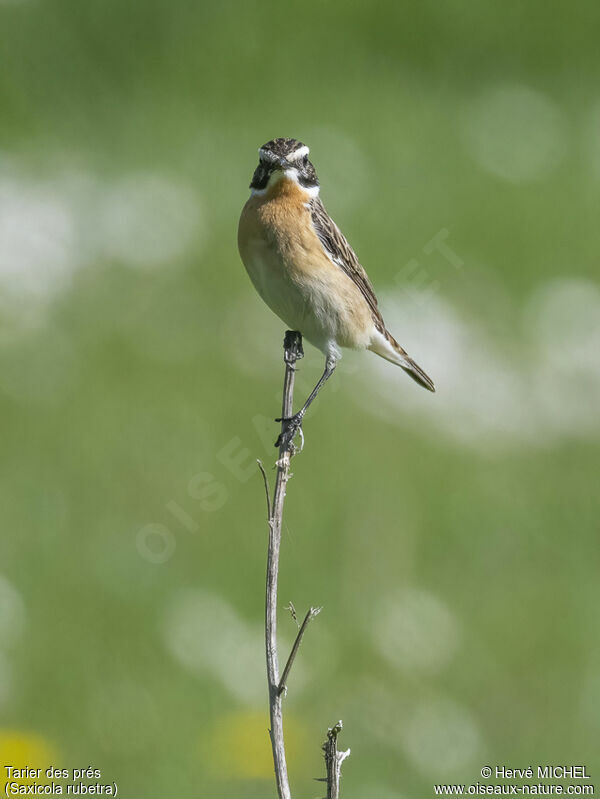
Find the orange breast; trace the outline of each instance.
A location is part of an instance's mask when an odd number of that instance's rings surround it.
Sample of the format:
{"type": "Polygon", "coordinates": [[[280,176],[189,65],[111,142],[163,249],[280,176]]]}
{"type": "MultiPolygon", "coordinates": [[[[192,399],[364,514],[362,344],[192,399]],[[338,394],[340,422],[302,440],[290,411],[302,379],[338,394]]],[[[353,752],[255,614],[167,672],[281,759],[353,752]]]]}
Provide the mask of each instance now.
{"type": "Polygon", "coordinates": [[[282,258],[284,267],[293,272],[307,268],[307,261],[311,262],[313,268],[323,267],[328,268],[329,264],[311,224],[310,210],[307,205],[311,197],[295,182],[284,177],[272,186],[265,195],[259,196],[255,195],[248,200],[240,221],[240,238],[262,239],[282,258]]]}
{"type": "Polygon", "coordinates": [[[263,195],[253,195],[246,204],[241,216],[239,230],[239,245],[240,253],[255,286],[267,304],[293,329],[298,329],[319,347],[322,341],[334,339],[342,346],[364,347],[373,324],[370,311],[358,287],[344,272],[329,259],[313,227],[309,206],[310,196],[294,181],[283,178],[275,184],[263,195]]]}

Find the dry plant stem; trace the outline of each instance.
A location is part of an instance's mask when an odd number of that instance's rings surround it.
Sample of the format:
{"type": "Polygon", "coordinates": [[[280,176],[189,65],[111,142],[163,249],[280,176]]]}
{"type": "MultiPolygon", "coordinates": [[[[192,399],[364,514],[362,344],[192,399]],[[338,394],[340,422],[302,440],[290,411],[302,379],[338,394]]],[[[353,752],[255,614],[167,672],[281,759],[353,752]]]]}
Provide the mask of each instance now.
{"type": "MultiPolygon", "coordinates": [[[[308,624],[320,612],[321,608],[310,607],[299,629],[281,678],[279,672],[277,641],[277,609],[279,561],[283,512],[287,483],[290,477],[290,461],[295,449],[292,442],[284,443],[280,447],[273,498],[271,502],[267,476],[262,463],[258,461],[265,488],[269,528],[269,541],[267,565],[265,622],[266,653],[270,714],[270,733],[277,789],[279,799],[291,799],[285,753],[282,710],[282,703],[286,687],[286,683],[308,624]]],[[[284,341],[285,372],[282,407],[282,419],[289,419],[293,414],[293,399],[296,361],[303,356],[301,333],[287,330],[284,341]]],[[[323,747],[327,769],[327,799],[339,799],[339,787],[342,762],[351,752],[337,752],[337,736],[343,727],[341,722],[329,729],[327,739],[323,747]]],[[[295,620],[295,610],[290,602],[290,610],[295,620]]],[[[281,422],[283,431],[285,422],[281,422]]]]}
{"type": "MultiPolygon", "coordinates": [[[[279,559],[283,511],[287,482],[290,477],[290,460],[293,453],[293,443],[281,445],[277,465],[277,471],[272,503],[270,503],[269,530],[269,541],[267,565],[265,624],[266,640],[266,654],[270,712],[270,732],[277,788],[279,799],[291,799],[285,754],[282,711],[283,694],[279,688],[280,682],[277,643],[277,604],[279,559]]],[[[301,334],[294,331],[287,331],[284,340],[285,375],[284,380],[282,410],[282,418],[287,419],[293,415],[293,398],[296,361],[303,356],[301,334]]]]}
{"type": "Polygon", "coordinates": [[[305,631],[309,623],[315,616],[319,614],[322,608],[318,607],[311,607],[308,611],[300,627],[290,653],[279,684],[279,694],[285,692],[287,685],[287,679],[296,656],[305,631]]]}
{"type": "Polygon", "coordinates": [[[324,751],[327,774],[326,780],[327,784],[327,795],[326,799],[339,799],[340,793],[340,789],[341,767],[343,762],[350,754],[350,748],[344,752],[337,751],[337,737],[342,728],[342,723],[340,720],[338,724],[328,730],[327,738],[323,746],[324,751]]]}

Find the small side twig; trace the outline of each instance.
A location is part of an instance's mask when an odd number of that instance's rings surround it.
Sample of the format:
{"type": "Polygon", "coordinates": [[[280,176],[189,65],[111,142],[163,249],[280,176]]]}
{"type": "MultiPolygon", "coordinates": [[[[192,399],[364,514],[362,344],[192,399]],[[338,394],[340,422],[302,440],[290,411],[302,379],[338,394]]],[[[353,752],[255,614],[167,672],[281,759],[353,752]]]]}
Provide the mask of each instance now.
{"type": "Polygon", "coordinates": [[[296,625],[299,629],[300,625],[300,623],[299,625],[295,607],[292,601],[290,600],[288,604],[285,608],[285,609],[289,611],[292,618],[296,624],[296,625]]]}
{"type": "Polygon", "coordinates": [[[328,729],[327,738],[323,746],[327,775],[326,779],[327,785],[327,795],[326,799],[339,799],[340,793],[341,767],[343,762],[350,754],[351,749],[341,752],[337,750],[337,737],[343,727],[341,719],[336,725],[328,729]]]}
{"type": "Polygon", "coordinates": [[[311,607],[307,612],[303,621],[299,629],[283,672],[279,685],[279,694],[283,693],[287,687],[287,679],[306,629],[311,620],[317,616],[323,608],[321,607],[311,607]]]}
{"type": "Polygon", "coordinates": [[[261,460],[257,458],[257,463],[262,475],[264,483],[266,499],[267,509],[267,517],[270,525],[272,519],[272,513],[270,493],[268,478],[265,470],[261,460]]]}

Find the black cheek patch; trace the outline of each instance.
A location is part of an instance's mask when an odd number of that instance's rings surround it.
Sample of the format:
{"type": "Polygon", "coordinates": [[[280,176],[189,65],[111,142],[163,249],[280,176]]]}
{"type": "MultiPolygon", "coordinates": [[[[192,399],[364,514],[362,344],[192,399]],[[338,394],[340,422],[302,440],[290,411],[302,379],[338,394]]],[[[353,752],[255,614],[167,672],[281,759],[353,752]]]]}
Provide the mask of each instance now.
{"type": "Polygon", "coordinates": [[[259,164],[254,173],[250,184],[250,188],[259,190],[264,189],[267,185],[269,178],[269,171],[261,164],[259,164]]]}
{"type": "Polygon", "coordinates": [[[310,188],[320,185],[314,168],[310,161],[298,172],[298,177],[300,185],[306,188],[310,188]]]}

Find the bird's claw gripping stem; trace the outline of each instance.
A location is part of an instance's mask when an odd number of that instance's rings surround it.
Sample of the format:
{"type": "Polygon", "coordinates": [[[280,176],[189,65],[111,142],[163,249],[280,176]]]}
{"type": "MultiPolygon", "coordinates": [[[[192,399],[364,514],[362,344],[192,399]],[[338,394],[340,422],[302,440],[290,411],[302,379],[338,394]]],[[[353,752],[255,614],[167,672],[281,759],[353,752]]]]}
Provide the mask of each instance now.
{"type": "Polygon", "coordinates": [[[278,418],[274,421],[282,422],[282,429],[275,444],[276,447],[280,447],[289,448],[295,436],[298,432],[302,433],[302,422],[304,414],[300,412],[288,418],[278,418]]]}

